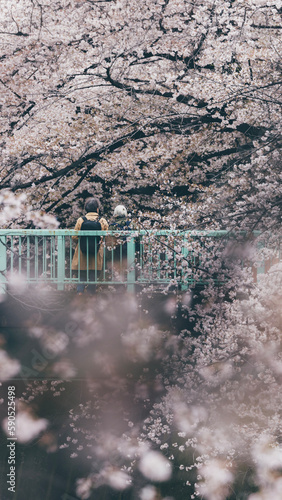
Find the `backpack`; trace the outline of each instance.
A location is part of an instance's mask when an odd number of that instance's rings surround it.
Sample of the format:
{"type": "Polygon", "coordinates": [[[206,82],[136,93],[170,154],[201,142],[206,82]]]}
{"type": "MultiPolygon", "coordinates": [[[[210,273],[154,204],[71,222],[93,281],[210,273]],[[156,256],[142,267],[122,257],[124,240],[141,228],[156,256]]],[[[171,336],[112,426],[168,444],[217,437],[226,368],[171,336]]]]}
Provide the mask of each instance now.
{"type": "MultiPolygon", "coordinates": [[[[97,235],[93,236],[81,236],[80,239],[80,249],[82,253],[87,255],[87,246],[88,246],[88,254],[91,255],[95,255],[95,247],[97,254],[100,247],[101,239],[101,237],[97,235]],[[88,245],[87,245],[87,241],[88,241],[88,245]]],[[[87,219],[84,215],[83,220],[83,222],[80,229],[82,231],[102,231],[101,224],[98,219],[94,221],[87,219]]]]}
{"type": "MultiPolygon", "coordinates": [[[[126,220],[125,218],[119,218],[121,219],[116,219],[110,226],[112,230],[121,231],[127,231],[131,229],[130,224],[130,220],[126,220]]],[[[126,237],[123,238],[126,239],[126,237]]]]}

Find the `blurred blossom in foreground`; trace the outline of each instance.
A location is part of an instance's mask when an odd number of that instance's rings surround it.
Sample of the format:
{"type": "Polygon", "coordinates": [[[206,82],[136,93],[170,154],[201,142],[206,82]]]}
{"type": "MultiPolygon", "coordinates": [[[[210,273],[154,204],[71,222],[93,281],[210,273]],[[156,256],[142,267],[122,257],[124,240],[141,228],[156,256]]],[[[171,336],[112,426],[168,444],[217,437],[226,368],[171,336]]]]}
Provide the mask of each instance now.
{"type": "Polygon", "coordinates": [[[11,359],[8,355],[4,350],[0,349],[0,381],[4,381],[8,380],[16,375],[20,371],[21,367],[19,361],[15,359],[11,359]]]}
{"type": "Polygon", "coordinates": [[[251,494],[248,498],[248,500],[281,500],[282,496],[282,478],[278,478],[272,485],[270,485],[259,492],[254,494],[251,494]]]}
{"type": "Polygon", "coordinates": [[[200,423],[202,423],[206,420],[208,415],[206,410],[204,407],[196,406],[190,406],[190,407],[183,402],[179,402],[174,405],[174,413],[175,419],[177,426],[181,431],[189,434],[193,434],[193,433],[200,423]]]}
{"type": "Polygon", "coordinates": [[[9,273],[8,272],[7,277],[9,284],[9,288],[11,293],[15,293],[22,294],[26,291],[27,287],[27,278],[24,274],[20,274],[16,272],[12,272],[14,273],[9,273]]]}
{"type": "Polygon", "coordinates": [[[1,193],[0,198],[0,220],[1,226],[5,225],[8,221],[14,218],[18,218],[21,214],[23,208],[23,204],[24,204],[26,200],[26,194],[16,195],[7,189],[1,193]]]}
{"type": "Polygon", "coordinates": [[[75,368],[69,359],[63,359],[53,364],[52,369],[53,373],[63,379],[66,380],[72,379],[76,374],[77,373],[75,368]]]}
{"type": "Polygon", "coordinates": [[[81,478],[77,480],[77,482],[76,493],[81,500],[86,500],[90,497],[92,488],[92,482],[91,478],[81,478]]]}
{"type": "MultiPolygon", "coordinates": [[[[29,413],[28,411],[21,410],[16,413],[16,430],[17,442],[22,443],[28,443],[37,437],[43,431],[47,429],[49,423],[47,419],[39,419],[29,413]]],[[[2,425],[3,429],[8,436],[8,420],[7,418],[3,420],[2,425]]]]}
{"type": "Polygon", "coordinates": [[[172,474],[172,469],[171,464],[160,452],[154,451],[149,451],[143,455],[140,461],[139,465],[139,469],[144,476],[148,479],[155,481],[160,481],[160,482],[169,480],[172,474]]]}
{"type": "Polygon", "coordinates": [[[18,223],[21,217],[23,217],[25,221],[31,221],[35,227],[50,229],[54,229],[58,228],[59,224],[56,218],[52,215],[39,210],[34,210],[32,206],[28,205],[27,200],[26,194],[17,195],[12,192],[8,190],[3,190],[0,196],[0,220],[1,226],[4,226],[12,220],[16,218],[18,223]]]}
{"type": "Polygon", "coordinates": [[[159,497],[157,489],[153,486],[151,485],[147,485],[141,490],[139,494],[140,500],[157,500],[159,497]]]}
{"type": "Polygon", "coordinates": [[[133,325],[129,325],[128,331],[122,336],[122,341],[128,352],[132,359],[139,361],[147,362],[151,359],[156,357],[156,353],[158,353],[158,348],[160,347],[163,336],[163,332],[162,332],[154,325],[150,326],[145,329],[137,329],[133,325]]]}
{"type": "Polygon", "coordinates": [[[199,472],[203,480],[198,486],[198,491],[205,499],[210,500],[225,500],[228,496],[230,486],[233,481],[233,475],[226,467],[226,463],[220,460],[211,460],[208,464],[199,467],[199,472]]]}
{"type": "Polygon", "coordinates": [[[282,448],[277,445],[271,436],[265,434],[253,447],[252,453],[253,455],[253,459],[256,465],[256,480],[261,489],[262,490],[258,493],[250,495],[249,500],[281,500],[282,496],[282,478],[281,474],[282,468],[282,448]]]}
{"type": "Polygon", "coordinates": [[[108,484],[111,487],[116,490],[121,491],[127,488],[131,483],[131,479],[129,475],[122,471],[114,468],[108,468],[101,472],[101,476],[104,480],[104,484],[108,484]]]}
{"type": "Polygon", "coordinates": [[[98,474],[96,474],[91,477],[81,478],[76,481],[76,494],[81,500],[85,500],[89,498],[93,489],[101,486],[102,485],[108,485],[113,489],[119,491],[123,491],[131,485],[131,480],[130,476],[123,471],[113,467],[107,467],[98,474]]]}

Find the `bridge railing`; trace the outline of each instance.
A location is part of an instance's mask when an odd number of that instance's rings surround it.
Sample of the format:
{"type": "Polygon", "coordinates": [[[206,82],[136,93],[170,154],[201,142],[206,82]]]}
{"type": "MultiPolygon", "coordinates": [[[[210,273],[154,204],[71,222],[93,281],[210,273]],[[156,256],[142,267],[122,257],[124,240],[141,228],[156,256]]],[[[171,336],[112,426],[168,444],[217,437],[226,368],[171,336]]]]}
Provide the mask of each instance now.
{"type": "MultiPolygon", "coordinates": [[[[129,291],[133,291],[136,285],[168,285],[174,283],[177,287],[186,288],[196,283],[202,283],[209,279],[209,270],[201,268],[204,253],[208,252],[217,247],[220,254],[230,240],[230,234],[226,231],[181,231],[177,230],[145,231],[76,231],[67,229],[43,230],[6,229],[0,231],[0,292],[5,294],[10,278],[15,275],[20,276],[29,284],[43,282],[55,285],[58,290],[64,290],[67,286],[80,283],[106,285],[110,286],[125,285],[129,291]],[[80,249],[80,240],[82,236],[88,239],[94,236],[102,237],[101,250],[96,245],[95,254],[95,269],[92,273],[89,264],[91,260],[89,253],[86,257],[87,264],[84,270],[78,257],[78,271],[71,270],[76,243],[80,249]],[[100,273],[97,269],[97,261],[102,258],[102,268],[100,273]],[[102,253],[99,258],[98,251],[102,253]],[[75,236],[78,242],[73,240],[75,236]]],[[[257,272],[264,272],[263,262],[258,267],[257,272]]]]}

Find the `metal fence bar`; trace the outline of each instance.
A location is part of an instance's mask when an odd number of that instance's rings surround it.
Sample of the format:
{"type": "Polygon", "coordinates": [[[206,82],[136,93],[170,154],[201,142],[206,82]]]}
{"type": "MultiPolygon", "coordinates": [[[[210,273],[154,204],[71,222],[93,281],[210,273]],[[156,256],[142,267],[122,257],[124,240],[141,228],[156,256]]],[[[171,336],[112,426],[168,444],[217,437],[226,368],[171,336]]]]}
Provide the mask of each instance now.
{"type": "Polygon", "coordinates": [[[27,280],[29,283],[31,275],[30,274],[30,237],[31,236],[27,235],[27,270],[26,268],[27,276],[27,280]]]}
{"type": "Polygon", "coordinates": [[[134,285],[136,280],[135,261],[135,239],[133,235],[132,237],[128,238],[127,241],[127,291],[130,292],[134,292],[134,285]]]}
{"type": "Polygon", "coordinates": [[[51,236],[50,241],[50,276],[51,280],[54,279],[55,279],[55,247],[54,243],[55,237],[53,236],[51,236]]]}
{"type": "MultiPolygon", "coordinates": [[[[86,278],[87,284],[89,281],[89,255],[90,257],[89,250],[89,238],[87,235],[86,240],[86,278]]],[[[95,241],[95,256],[96,254],[96,239],[95,241]]]]}
{"type": "MultiPolygon", "coordinates": [[[[91,232],[87,231],[78,232],[73,230],[26,230],[14,229],[0,230],[0,293],[6,290],[8,272],[17,272],[22,273],[28,283],[36,283],[40,281],[45,281],[55,284],[59,290],[64,290],[65,283],[80,283],[125,285],[129,291],[133,291],[136,284],[168,284],[172,282],[183,290],[196,283],[206,283],[206,277],[199,269],[203,256],[203,251],[214,251],[216,239],[225,245],[231,235],[226,231],[171,231],[167,230],[157,231],[134,231],[130,232],[104,231],[91,232]],[[89,241],[87,245],[86,268],[84,273],[80,273],[82,261],[80,249],[80,236],[85,236],[90,239],[90,236],[108,237],[115,242],[107,247],[102,243],[102,250],[98,249],[98,243],[95,237],[95,256],[90,255],[89,241]],[[78,276],[71,269],[74,252],[72,246],[72,236],[78,236],[78,276]],[[98,272],[97,267],[98,253],[102,258],[102,273],[98,272]],[[89,264],[95,259],[94,273],[89,264]],[[182,266],[181,256],[186,260],[182,266]]],[[[258,274],[267,271],[263,258],[257,267],[258,274]]],[[[264,244],[258,242],[257,246],[264,244]]]]}
{"type": "Polygon", "coordinates": [[[95,239],[94,244],[95,250],[94,254],[95,260],[95,268],[94,273],[95,277],[94,280],[96,284],[97,281],[97,275],[98,277],[97,270],[97,256],[98,254],[97,249],[98,251],[97,246],[97,239],[95,239]]]}
{"type": "Polygon", "coordinates": [[[103,256],[102,273],[102,281],[106,281],[106,246],[104,247],[103,256]]]}
{"type": "Polygon", "coordinates": [[[39,249],[38,240],[38,236],[35,236],[35,252],[34,269],[34,276],[36,280],[38,280],[39,264],[39,249]]]}
{"type": "Polygon", "coordinates": [[[70,281],[72,281],[72,275],[73,277],[72,270],[72,260],[73,256],[72,251],[72,240],[70,235],[69,237],[69,250],[70,248],[69,255],[69,260],[70,276],[70,281]]]}
{"type": "Polygon", "coordinates": [[[39,279],[41,280],[46,279],[47,272],[46,265],[46,238],[39,238],[39,279]]]}
{"type": "Polygon", "coordinates": [[[81,256],[80,243],[80,236],[78,239],[78,282],[80,282],[81,265],[81,261],[80,256],[81,256]]]}
{"type": "Polygon", "coordinates": [[[7,268],[7,251],[6,246],[7,236],[3,235],[1,236],[0,237],[0,295],[2,295],[6,293],[6,286],[7,280],[6,276],[7,268]]]}
{"type": "Polygon", "coordinates": [[[22,236],[19,236],[19,267],[18,271],[20,275],[22,272],[22,236]]]}
{"type": "Polygon", "coordinates": [[[65,274],[65,240],[64,236],[60,235],[59,235],[57,239],[57,289],[60,290],[64,290],[65,274]]]}
{"type": "Polygon", "coordinates": [[[14,271],[14,236],[11,236],[10,243],[10,269],[11,275],[14,271]]]}

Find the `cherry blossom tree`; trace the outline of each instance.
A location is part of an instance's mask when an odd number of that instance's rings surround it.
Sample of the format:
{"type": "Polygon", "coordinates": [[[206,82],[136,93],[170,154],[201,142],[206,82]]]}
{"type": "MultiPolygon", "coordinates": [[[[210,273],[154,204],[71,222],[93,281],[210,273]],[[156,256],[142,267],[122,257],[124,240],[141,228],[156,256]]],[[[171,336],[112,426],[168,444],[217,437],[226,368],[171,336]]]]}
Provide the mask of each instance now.
{"type": "MultiPolygon", "coordinates": [[[[231,1],[226,2],[200,1],[129,2],[125,1],[55,1],[42,3],[26,0],[3,5],[0,30],[2,49],[2,154],[3,160],[1,178],[3,188],[32,193],[33,205],[57,214],[64,224],[66,215],[81,208],[81,199],[94,192],[102,198],[107,211],[118,200],[123,199],[135,212],[148,209],[152,218],[174,212],[177,225],[190,224],[210,224],[207,214],[190,219],[186,208],[195,211],[195,201],[202,205],[205,214],[210,196],[218,203],[217,192],[225,209],[227,196],[234,220],[240,223],[259,208],[261,221],[269,207],[279,212],[279,195],[274,196],[262,181],[266,171],[271,170],[272,190],[279,182],[280,106],[280,70],[279,37],[281,30],[281,2],[231,1]],[[265,201],[254,200],[253,184],[258,194],[264,193],[265,201]]],[[[213,209],[213,224],[219,225],[218,217],[213,209]]],[[[230,208],[226,211],[226,225],[230,218],[230,208]]]]}
{"type": "MultiPolygon", "coordinates": [[[[1,220],[5,227],[14,224],[56,227],[55,214],[62,226],[72,226],[88,194],[98,194],[108,214],[116,202],[122,200],[145,227],[225,229],[235,231],[236,239],[203,249],[197,273],[207,279],[204,289],[146,299],[102,295],[94,302],[56,304],[44,290],[30,296],[26,289],[16,303],[12,298],[0,304],[4,327],[0,352],[0,377],[4,387],[18,376],[18,431],[22,447],[31,444],[33,453],[52,455],[74,463],[77,471],[68,493],[81,499],[110,497],[151,500],[200,496],[208,500],[281,498],[280,390],[281,380],[281,266],[277,263],[257,284],[252,280],[251,264],[254,259],[251,233],[255,228],[264,231],[260,243],[276,249],[280,238],[281,206],[281,119],[281,65],[280,46],[282,0],[232,0],[215,2],[210,0],[117,1],[105,0],[12,0],[1,4],[0,25],[1,61],[1,220]],[[18,333],[12,332],[15,343],[11,347],[10,334],[18,313],[18,333]],[[249,238],[240,240],[237,231],[243,229],[249,238]],[[72,389],[82,378],[84,389],[72,389]],[[250,261],[249,267],[242,268],[241,261],[250,261]]],[[[7,435],[5,399],[1,397],[1,437],[7,435]]]]}

